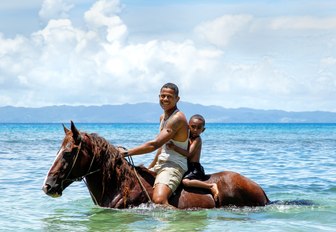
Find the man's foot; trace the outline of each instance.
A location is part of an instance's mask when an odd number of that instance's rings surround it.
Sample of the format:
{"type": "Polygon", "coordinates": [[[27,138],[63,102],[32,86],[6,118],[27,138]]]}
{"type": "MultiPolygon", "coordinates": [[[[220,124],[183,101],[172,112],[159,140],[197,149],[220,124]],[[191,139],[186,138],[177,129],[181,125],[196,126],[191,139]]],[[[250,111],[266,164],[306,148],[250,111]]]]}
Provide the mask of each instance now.
{"type": "Polygon", "coordinates": [[[219,198],[218,200],[218,196],[219,192],[218,187],[216,183],[212,184],[212,185],[211,189],[210,189],[214,198],[215,202],[218,202],[219,198]]]}

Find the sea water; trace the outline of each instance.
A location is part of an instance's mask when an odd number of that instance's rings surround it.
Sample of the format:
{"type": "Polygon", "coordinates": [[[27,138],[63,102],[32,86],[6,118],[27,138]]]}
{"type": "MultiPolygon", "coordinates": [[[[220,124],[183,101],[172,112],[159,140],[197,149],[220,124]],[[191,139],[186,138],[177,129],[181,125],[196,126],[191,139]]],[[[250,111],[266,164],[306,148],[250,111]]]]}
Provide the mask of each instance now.
{"type": "MultiPolygon", "coordinates": [[[[101,208],[94,205],[83,182],[77,182],[68,187],[60,198],[52,198],[44,194],[41,188],[45,177],[61,144],[64,134],[61,124],[0,124],[0,231],[7,231],[336,231],[336,124],[207,124],[203,135],[203,147],[201,161],[207,174],[227,170],[238,172],[258,183],[265,191],[273,204],[263,207],[226,208],[202,210],[170,210],[145,204],[135,208],[122,210],[101,208]]],[[[76,124],[79,130],[98,133],[115,145],[132,147],[154,138],[158,131],[158,124],[76,124]]],[[[148,165],[154,157],[154,153],[133,157],[134,163],[148,165]]]]}

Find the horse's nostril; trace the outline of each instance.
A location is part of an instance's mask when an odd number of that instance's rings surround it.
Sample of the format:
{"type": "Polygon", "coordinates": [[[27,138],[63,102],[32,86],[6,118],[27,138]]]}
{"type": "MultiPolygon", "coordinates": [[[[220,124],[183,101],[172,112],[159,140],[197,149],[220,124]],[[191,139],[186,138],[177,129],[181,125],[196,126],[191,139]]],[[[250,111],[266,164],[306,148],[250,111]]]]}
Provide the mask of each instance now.
{"type": "Polygon", "coordinates": [[[45,184],[42,188],[42,189],[45,193],[49,193],[48,192],[51,188],[52,187],[48,184],[45,184]]]}

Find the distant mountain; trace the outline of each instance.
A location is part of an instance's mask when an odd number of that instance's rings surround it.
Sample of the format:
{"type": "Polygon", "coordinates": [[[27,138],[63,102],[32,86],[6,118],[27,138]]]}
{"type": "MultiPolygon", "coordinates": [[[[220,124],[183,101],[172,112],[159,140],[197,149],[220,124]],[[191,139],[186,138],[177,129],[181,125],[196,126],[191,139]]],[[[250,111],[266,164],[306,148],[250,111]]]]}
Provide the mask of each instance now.
{"type": "MultiPolygon", "coordinates": [[[[0,123],[51,123],[68,122],[71,120],[78,123],[133,123],[145,123],[158,122],[162,111],[161,107],[156,103],[139,103],[137,104],[109,105],[97,106],[52,106],[37,108],[14,107],[10,106],[0,107],[0,123]]],[[[278,110],[260,110],[245,108],[229,109],[218,106],[206,106],[198,104],[194,104],[185,102],[179,102],[178,107],[186,114],[187,118],[196,113],[201,114],[205,117],[207,122],[212,123],[336,123],[336,113],[332,112],[324,112],[320,111],[308,112],[290,112],[278,110]]]]}

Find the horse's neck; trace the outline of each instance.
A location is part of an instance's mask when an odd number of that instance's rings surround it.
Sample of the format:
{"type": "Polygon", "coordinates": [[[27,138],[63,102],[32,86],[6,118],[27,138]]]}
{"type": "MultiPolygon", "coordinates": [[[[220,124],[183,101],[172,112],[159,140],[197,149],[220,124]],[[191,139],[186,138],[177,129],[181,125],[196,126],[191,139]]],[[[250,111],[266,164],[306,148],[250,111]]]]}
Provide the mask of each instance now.
{"type": "Polygon", "coordinates": [[[116,182],[117,178],[113,175],[111,179],[108,179],[104,178],[104,174],[103,170],[100,170],[100,171],[92,175],[86,177],[87,185],[88,189],[93,200],[95,204],[98,204],[99,206],[106,207],[111,207],[110,203],[117,200],[114,199],[119,199],[122,195],[121,191],[118,187],[116,182]]]}
{"type": "MultiPolygon", "coordinates": [[[[125,208],[131,205],[138,205],[144,203],[148,201],[148,197],[152,196],[152,186],[154,181],[154,177],[149,173],[147,173],[148,177],[141,176],[142,172],[138,173],[137,172],[138,178],[131,174],[132,178],[125,180],[122,175],[124,174],[118,170],[110,173],[112,178],[108,180],[103,176],[103,172],[101,171],[96,174],[87,177],[88,187],[91,195],[94,202],[100,206],[104,207],[119,208],[125,208]]],[[[127,171],[135,172],[133,170],[127,169],[127,171]]],[[[124,163],[123,165],[129,165],[124,163]]],[[[126,173],[127,175],[131,173],[126,173]]]]}
{"type": "Polygon", "coordinates": [[[96,160],[93,166],[100,167],[100,171],[96,173],[91,175],[86,178],[89,191],[94,202],[99,205],[105,207],[119,207],[120,204],[124,204],[125,198],[130,190],[131,186],[135,184],[133,178],[126,178],[132,176],[130,167],[126,160],[120,156],[116,154],[110,154],[113,152],[117,152],[109,146],[101,146],[103,147],[92,148],[101,156],[107,156],[96,160]]]}
{"type": "Polygon", "coordinates": [[[92,166],[95,168],[99,168],[99,172],[98,172],[86,177],[88,188],[95,203],[102,207],[123,208],[133,205],[138,205],[148,201],[148,195],[152,197],[152,186],[154,182],[154,178],[151,173],[141,170],[136,175],[134,169],[130,165],[118,152],[116,149],[105,140],[96,137],[92,140],[92,151],[97,158],[92,166]]]}
{"type": "Polygon", "coordinates": [[[85,178],[87,187],[89,191],[91,197],[95,204],[102,206],[101,203],[103,190],[102,186],[103,187],[101,183],[102,183],[102,175],[100,175],[101,170],[99,173],[96,173],[85,178]]]}

